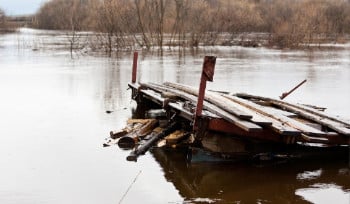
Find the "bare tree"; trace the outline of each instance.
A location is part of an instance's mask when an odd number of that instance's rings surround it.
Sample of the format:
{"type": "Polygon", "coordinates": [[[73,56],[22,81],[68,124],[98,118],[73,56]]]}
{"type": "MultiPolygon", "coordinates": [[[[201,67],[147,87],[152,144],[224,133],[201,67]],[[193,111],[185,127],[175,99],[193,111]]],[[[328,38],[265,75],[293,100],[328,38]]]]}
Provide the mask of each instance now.
{"type": "MultiPolygon", "coordinates": [[[[131,6],[129,2],[125,0],[103,0],[98,11],[98,15],[97,19],[98,31],[102,32],[102,44],[104,44],[105,49],[107,53],[111,56],[114,48],[118,49],[121,48],[131,47],[133,43],[129,41],[128,33],[128,28],[130,21],[131,10],[131,6]]],[[[133,27],[132,25],[129,26],[133,27]]]]}
{"type": "Polygon", "coordinates": [[[0,8],[0,29],[4,29],[5,27],[5,20],[6,16],[4,11],[0,8]]]}
{"type": "Polygon", "coordinates": [[[173,18],[175,18],[171,33],[170,44],[173,44],[172,41],[177,38],[177,43],[175,43],[179,46],[184,45],[186,36],[185,24],[185,20],[186,22],[188,18],[189,4],[189,0],[175,0],[175,14],[173,18]]]}
{"type": "Polygon", "coordinates": [[[78,32],[84,29],[84,21],[87,17],[87,10],[88,6],[89,6],[87,1],[77,0],[72,0],[69,2],[67,2],[67,16],[70,28],[67,32],[67,36],[69,43],[71,58],[73,58],[73,51],[82,49],[85,45],[81,45],[81,41],[82,35],[78,32]]]}
{"type": "Polygon", "coordinates": [[[318,42],[326,36],[331,36],[335,41],[340,36],[350,32],[350,4],[343,0],[325,0],[319,1],[313,0],[226,0],[93,0],[51,0],[44,4],[37,13],[38,28],[67,30],[71,32],[70,44],[74,45],[77,39],[74,34],[81,30],[91,30],[96,31],[99,44],[94,42],[96,48],[103,49],[110,54],[115,50],[129,49],[135,45],[149,49],[157,46],[162,53],[162,47],[166,44],[165,39],[166,34],[170,34],[169,46],[174,45],[195,47],[199,45],[212,45],[219,44],[219,36],[232,36],[227,40],[239,39],[243,41],[252,35],[246,35],[253,32],[263,32],[270,33],[270,44],[282,47],[293,47],[318,42]]]}

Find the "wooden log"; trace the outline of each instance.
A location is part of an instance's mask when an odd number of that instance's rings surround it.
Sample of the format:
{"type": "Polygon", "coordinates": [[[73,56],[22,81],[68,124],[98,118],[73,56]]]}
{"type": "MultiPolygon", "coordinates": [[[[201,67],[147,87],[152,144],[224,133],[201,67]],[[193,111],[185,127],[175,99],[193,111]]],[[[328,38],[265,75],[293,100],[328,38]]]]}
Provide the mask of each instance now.
{"type": "Polygon", "coordinates": [[[127,126],[121,130],[117,131],[111,131],[110,134],[110,139],[107,139],[109,140],[102,145],[105,147],[117,144],[119,140],[118,139],[127,135],[128,134],[132,134],[130,133],[135,132],[144,124],[135,122],[136,123],[130,123],[128,120],[127,125],[127,126]]]}
{"type": "Polygon", "coordinates": [[[127,156],[127,160],[130,161],[137,161],[138,156],[145,153],[155,144],[160,140],[164,138],[164,137],[168,135],[172,132],[179,128],[180,128],[180,124],[175,122],[171,124],[165,129],[160,133],[154,136],[143,144],[138,147],[138,148],[131,152],[129,156],[127,156]]]}
{"type": "MultiPolygon", "coordinates": [[[[217,115],[234,124],[246,131],[249,132],[261,131],[262,129],[261,127],[251,122],[242,120],[231,114],[225,111],[210,103],[206,102],[204,102],[204,108],[217,115]]],[[[171,89],[154,84],[142,84],[142,86],[143,86],[154,89],[160,91],[167,91],[177,95],[181,98],[182,98],[191,102],[194,103],[196,102],[197,98],[194,96],[185,92],[173,89],[171,89]]]]}
{"type": "Polygon", "coordinates": [[[128,119],[127,122],[127,126],[124,128],[120,130],[114,131],[110,131],[110,137],[113,139],[117,139],[124,136],[129,133],[135,129],[142,127],[140,126],[150,121],[149,119],[128,119]],[[135,127],[133,126],[137,124],[138,127],[135,127]]]}
{"type": "Polygon", "coordinates": [[[110,137],[113,139],[117,139],[124,136],[129,133],[126,129],[121,129],[123,130],[115,131],[110,131],[110,137]]]}
{"type": "MultiPolygon", "coordinates": [[[[230,113],[241,119],[251,119],[253,115],[248,114],[238,108],[241,108],[234,105],[236,104],[231,103],[226,99],[217,94],[214,94],[207,91],[205,95],[205,100],[208,101],[224,110],[225,110],[230,113]]],[[[188,86],[176,83],[166,82],[164,85],[172,87],[190,94],[194,95],[198,97],[198,92],[195,88],[188,86]]]]}
{"type": "Polygon", "coordinates": [[[152,132],[153,129],[157,126],[158,122],[157,120],[153,119],[149,119],[147,123],[143,124],[141,127],[130,133],[120,138],[117,144],[121,148],[128,149],[133,148],[140,139],[140,137],[143,137],[152,132]]]}

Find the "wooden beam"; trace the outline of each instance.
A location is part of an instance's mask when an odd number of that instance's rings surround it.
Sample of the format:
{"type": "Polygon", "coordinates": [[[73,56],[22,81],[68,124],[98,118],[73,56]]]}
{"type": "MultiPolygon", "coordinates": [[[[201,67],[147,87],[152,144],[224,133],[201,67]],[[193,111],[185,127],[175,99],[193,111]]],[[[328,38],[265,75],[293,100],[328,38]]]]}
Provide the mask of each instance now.
{"type": "MultiPolygon", "coordinates": [[[[256,115],[260,117],[260,119],[265,119],[263,120],[268,121],[271,126],[272,129],[280,134],[284,135],[297,136],[301,134],[300,130],[297,130],[297,129],[284,124],[274,118],[268,117],[268,118],[263,116],[265,115],[261,114],[255,113],[253,114],[256,115]]],[[[195,93],[194,88],[187,86],[168,82],[164,84],[171,86],[169,87],[172,87],[178,89],[188,94],[190,94],[187,92],[194,93],[195,93]]],[[[236,107],[237,108],[239,108],[247,110],[247,108],[246,108],[241,105],[236,103],[236,104],[233,103],[228,99],[222,96],[218,97],[214,96],[217,94],[213,93],[207,93],[206,96],[216,97],[218,100],[225,101],[225,104],[230,104],[236,107]]],[[[228,109],[230,108],[229,105],[227,106],[223,106],[226,107],[225,111],[229,111],[228,109]]],[[[249,110],[250,114],[254,111],[249,110]]],[[[210,109],[207,110],[214,112],[210,109]]],[[[249,119],[252,120],[252,119],[253,118],[249,119]]]]}
{"type": "Polygon", "coordinates": [[[241,98],[250,98],[257,99],[265,101],[267,101],[276,105],[282,106],[285,105],[291,106],[293,107],[312,114],[319,116],[323,118],[326,118],[342,124],[345,126],[346,126],[350,127],[350,121],[336,116],[332,116],[331,114],[323,112],[316,110],[313,108],[303,105],[292,104],[287,102],[270,98],[266,97],[258,96],[253,95],[244,93],[238,93],[234,95],[237,96],[241,98]]]}
{"type": "MultiPolygon", "coordinates": [[[[210,103],[206,102],[203,103],[205,109],[219,116],[236,125],[246,131],[251,132],[257,131],[261,131],[262,129],[261,127],[251,122],[242,120],[220,108],[210,103]]],[[[168,87],[160,86],[161,85],[152,84],[146,83],[148,84],[142,84],[142,86],[153,89],[160,91],[158,92],[167,91],[174,94],[179,96],[179,97],[194,103],[197,101],[197,97],[182,91],[173,89],[169,89],[168,87]]]]}
{"type": "Polygon", "coordinates": [[[298,130],[299,130],[305,134],[315,136],[324,136],[327,134],[326,133],[310,126],[306,125],[303,123],[278,113],[279,112],[271,112],[270,109],[267,109],[263,106],[257,104],[248,100],[240,98],[235,96],[229,95],[224,94],[223,96],[231,100],[244,106],[260,113],[268,117],[273,118],[279,121],[283,124],[285,124],[298,130]]]}
{"type": "MultiPolygon", "coordinates": [[[[231,103],[226,99],[224,97],[220,97],[220,95],[216,95],[208,92],[206,92],[205,99],[206,100],[222,109],[227,111],[241,119],[251,119],[252,115],[246,113],[239,109],[241,107],[238,107],[231,103]]],[[[193,87],[188,86],[180,84],[168,82],[167,81],[164,85],[175,88],[182,91],[195,96],[198,96],[198,91],[193,87]]]]}

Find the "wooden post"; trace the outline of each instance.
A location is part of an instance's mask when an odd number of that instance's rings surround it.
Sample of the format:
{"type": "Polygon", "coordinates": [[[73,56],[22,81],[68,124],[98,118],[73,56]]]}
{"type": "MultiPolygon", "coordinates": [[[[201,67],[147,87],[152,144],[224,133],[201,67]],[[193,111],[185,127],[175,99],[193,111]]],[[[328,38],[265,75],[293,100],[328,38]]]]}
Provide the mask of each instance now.
{"type": "Polygon", "coordinates": [[[135,83],[136,82],[137,70],[138,53],[139,52],[134,52],[133,60],[132,73],[132,83],[135,83]]]}
{"type": "Polygon", "coordinates": [[[199,117],[201,117],[202,113],[204,97],[205,96],[206,82],[209,81],[213,81],[214,72],[216,60],[216,57],[212,56],[205,56],[204,59],[202,70],[200,85],[199,90],[198,98],[195,116],[194,121],[194,127],[193,125],[194,130],[196,130],[198,125],[197,122],[199,117]]]}

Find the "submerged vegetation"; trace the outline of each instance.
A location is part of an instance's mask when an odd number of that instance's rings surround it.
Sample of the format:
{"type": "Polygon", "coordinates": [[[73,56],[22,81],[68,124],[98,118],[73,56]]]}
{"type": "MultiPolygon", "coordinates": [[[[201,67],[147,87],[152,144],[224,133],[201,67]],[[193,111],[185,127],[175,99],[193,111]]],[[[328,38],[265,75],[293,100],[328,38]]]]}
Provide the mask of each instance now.
{"type": "Polygon", "coordinates": [[[296,48],[302,46],[327,42],[344,42],[350,31],[350,1],[338,0],[238,0],[233,1],[229,0],[52,0],[47,2],[40,8],[35,17],[35,27],[42,29],[65,30],[70,34],[71,50],[79,37],[79,31],[94,31],[94,36],[89,39],[91,49],[103,49],[108,53],[118,50],[131,49],[136,46],[149,49],[153,47],[161,48],[165,46],[183,46],[196,47],[200,45],[231,45],[238,44],[250,46],[257,46],[259,42],[267,46],[271,46],[296,48]]]}

